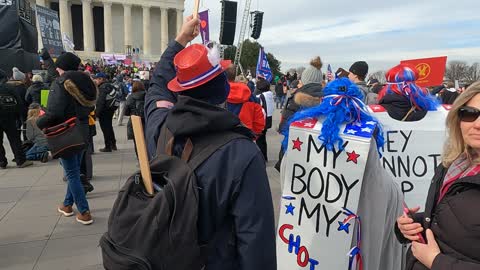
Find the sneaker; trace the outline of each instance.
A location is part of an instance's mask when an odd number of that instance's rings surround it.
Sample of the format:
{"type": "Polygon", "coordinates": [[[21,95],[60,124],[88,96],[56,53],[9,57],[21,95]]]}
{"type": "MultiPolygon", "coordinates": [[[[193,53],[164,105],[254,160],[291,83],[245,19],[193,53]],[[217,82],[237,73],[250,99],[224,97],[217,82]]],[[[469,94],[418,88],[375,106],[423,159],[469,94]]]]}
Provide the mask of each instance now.
{"type": "Polygon", "coordinates": [[[43,153],[43,154],[40,160],[42,164],[43,163],[47,163],[49,160],[49,154],[50,153],[47,152],[43,153]]]}
{"type": "Polygon", "coordinates": [[[74,215],[74,213],[72,207],[73,206],[64,206],[63,204],[57,209],[58,211],[58,212],[62,213],[65,217],[69,217],[74,215]]]}
{"type": "Polygon", "coordinates": [[[83,187],[84,189],[84,193],[86,194],[93,191],[94,190],[94,186],[91,183],[87,182],[82,182],[83,187]]]}
{"type": "Polygon", "coordinates": [[[16,166],[19,168],[23,168],[33,165],[33,162],[28,160],[27,160],[22,163],[22,164],[16,166]]]}
{"type": "Polygon", "coordinates": [[[110,148],[104,147],[106,148],[102,148],[98,150],[101,152],[112,152],[112,149],[110,148]]]}
{"type": "Polygon", "coordinates": [[[82,214],[78,213],[77,213],[76,217],[76,221],[84,225],[88,225],[93,223],[93,220],[91,215],[89,211],[87,211],[82,214]]]}

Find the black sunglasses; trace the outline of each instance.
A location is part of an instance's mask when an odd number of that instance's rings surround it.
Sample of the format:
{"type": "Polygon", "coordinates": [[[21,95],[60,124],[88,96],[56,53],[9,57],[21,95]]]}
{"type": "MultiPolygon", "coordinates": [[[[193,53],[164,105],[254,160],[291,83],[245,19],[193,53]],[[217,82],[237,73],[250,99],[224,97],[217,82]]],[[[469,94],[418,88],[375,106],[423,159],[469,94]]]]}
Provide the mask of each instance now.
{"type": "Polygon", "coordinates": [[[480,115],[480,110],[472,107],[466,106],[464,106],[460,108],[458,112],[458,115],[461,121],[468,122],[473,122],[477,120],[480,115]]]}

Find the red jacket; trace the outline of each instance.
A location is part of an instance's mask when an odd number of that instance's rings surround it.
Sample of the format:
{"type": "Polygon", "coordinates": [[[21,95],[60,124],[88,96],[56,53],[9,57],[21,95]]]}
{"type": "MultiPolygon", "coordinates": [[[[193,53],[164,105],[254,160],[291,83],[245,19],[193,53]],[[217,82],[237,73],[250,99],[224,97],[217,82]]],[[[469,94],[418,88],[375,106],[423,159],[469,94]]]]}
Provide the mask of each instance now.
{"type": "Polygon", "coordinates": [[[230,82],[230,91],[229,95],[227,99],[227,109],[238,116],[243,125],[250,129],[253,133],[257,135],[261,134],[265,127],[265,115],[262,106],[258,103],[257,103],[252,95],[250,90],[246,84],[240,83],[230,82]]]}

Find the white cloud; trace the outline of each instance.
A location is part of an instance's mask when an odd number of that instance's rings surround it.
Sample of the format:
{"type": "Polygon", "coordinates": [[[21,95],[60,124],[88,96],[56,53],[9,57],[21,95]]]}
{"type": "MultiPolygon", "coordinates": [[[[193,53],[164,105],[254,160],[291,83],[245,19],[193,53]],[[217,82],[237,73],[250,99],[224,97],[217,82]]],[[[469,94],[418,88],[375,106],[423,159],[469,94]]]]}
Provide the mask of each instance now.
{"type": "MultiPolygon", "coordinates": [[[[446,55],[451,59],[462,60],[470,62],[480,61],[480,52],[478,32],[480,25],[480,1],[472,0],[422,0],[385,1],[381,0],[364,0],[361,4],[356,1],[333,1],[299,0],[293,1],[271,0],[254,0],[252,4],[252,10],[260,9],[265,12],[263,29],[260,41],[267,51],[273,53],[283,64],[283,69],[305,65],[314,55],[320,55],[325,63],[346,67],[354,61],[365,60],[371,65],[371,71],[378,69],[385,69],[396,64],[402,59],[406,59],[446,55]]],[[[218,0],[203,0],[202,7],[210,9],[212,39],[217,39],[220,27],[221,5],[218,0]]],[[[245,0],[239,0],[237,23],[237,37],[240,30],[245,0]]],[[[186,15],[192,10],[193,0],[186,0],[186,15]]]]}

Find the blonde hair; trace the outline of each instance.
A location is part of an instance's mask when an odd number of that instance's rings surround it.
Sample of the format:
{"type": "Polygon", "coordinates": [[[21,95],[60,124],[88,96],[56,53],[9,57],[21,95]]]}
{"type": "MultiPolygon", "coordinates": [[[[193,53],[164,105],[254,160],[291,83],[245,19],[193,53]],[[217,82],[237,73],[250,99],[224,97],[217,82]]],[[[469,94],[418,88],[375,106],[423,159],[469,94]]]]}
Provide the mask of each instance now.
{"type": "Polygon", "coordinates": [[[40,112],[40,108],[36,108],[34,109],[29,109],[28,111],[27,120],[33,120],[31,119],[35,120],[32,122],[37,122],[35,121],[39,118],[40,112]]]}
{"type": "Polygon", "coordinates": [[[480,93],[480,81],[473,84],[457,98],[453,104],[451,109],[449,113],[446,120],[447,138],[442,156],[442,164],[448,168],[461,154],[465,153],[472,162],[479,163],[479,160],[472,160],[473,149],[469,146],[465,144],[462,134],[460,126],[460,119],[458,115],[459,110],[474,97],[480,93]]]}

